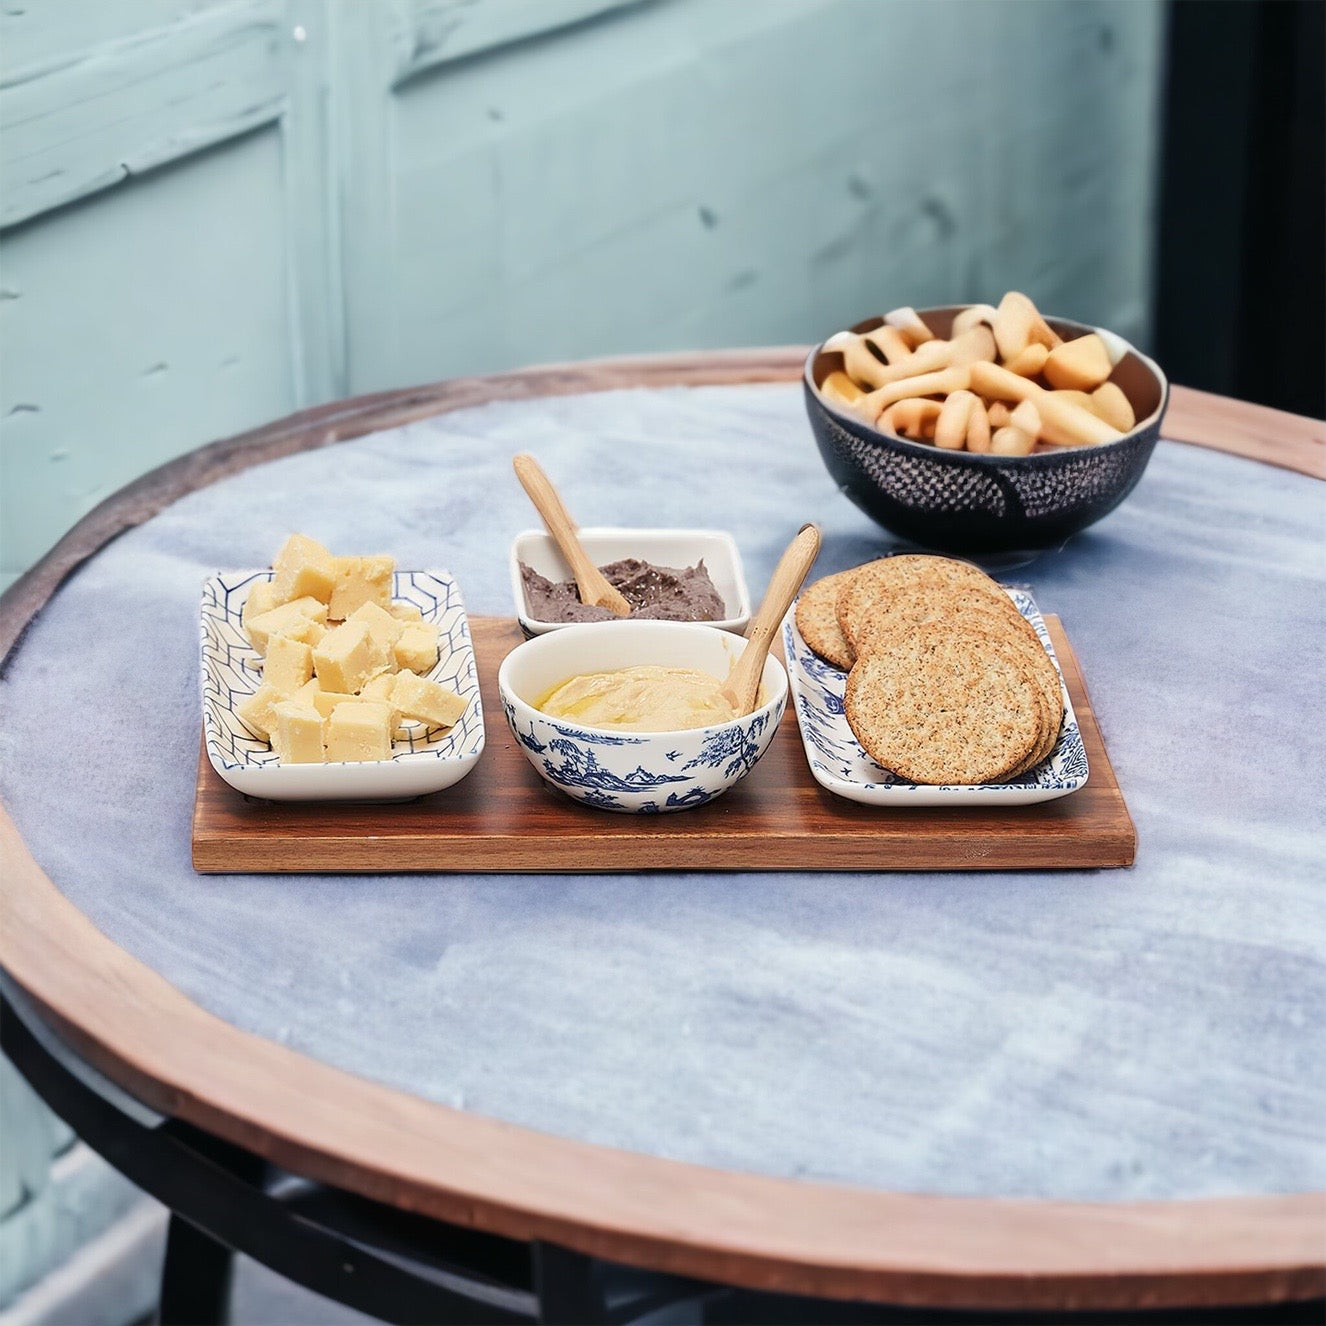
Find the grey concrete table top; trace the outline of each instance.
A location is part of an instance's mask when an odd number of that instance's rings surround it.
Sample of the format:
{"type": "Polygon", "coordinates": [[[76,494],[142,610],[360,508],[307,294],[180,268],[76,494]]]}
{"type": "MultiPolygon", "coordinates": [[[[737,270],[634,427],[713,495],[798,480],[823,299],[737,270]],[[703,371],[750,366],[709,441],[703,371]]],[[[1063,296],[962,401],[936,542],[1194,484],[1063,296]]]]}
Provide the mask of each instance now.
{"type": "Polygon", "coordinates": [[[451,569],[473,614],[512,614],[505,557],[513,534],[538,523],[509,468],[515,450],[537,454],[583,523],[724,526],[736,536],[756,598],[797,525],[813,518],[826,536],[817,574],[855,564],[890,547],[889,538],[834,490],[810,439],[797,385],[638,390],[484,405],[257,467],[187,496],[106,547],[67,582],[33,624],[0,683],[0,794],[39,865],[100,930],[204,1007],[236,1026],[403,1091],[550,1133],[723,1168],[925,1193],[1108,1199],[1302,1192],[1326,1188],[1326,889],[1321,722],[1326,484],[1246,460],[1162,441],[1138,489],[1115,513],[1062,548],[994,571],[1064,620],[1139,835],[1131,870],[991,874],[658,874],[585,876],[197,876],[190,867],[190,823],[198,745],[197,619],[201,581],[216,569],[265,565],[290,529],[311,533],[339,552],[392,551],[401,566],[451,569]]]}

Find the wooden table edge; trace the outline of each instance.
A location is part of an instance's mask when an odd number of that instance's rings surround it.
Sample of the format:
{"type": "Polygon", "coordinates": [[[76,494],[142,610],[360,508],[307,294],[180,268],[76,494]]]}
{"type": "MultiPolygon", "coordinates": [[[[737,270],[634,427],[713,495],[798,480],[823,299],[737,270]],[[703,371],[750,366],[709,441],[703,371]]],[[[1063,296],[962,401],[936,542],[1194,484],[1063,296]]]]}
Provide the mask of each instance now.
{"type": "MultiPolygon", "coordinates": [[[[407,1209],[516,1238],[542,1238],[606,1259],[772,1291],[917,1305],[1000,1308],[1129,1308],[1284,1301],[1326,1295],[1326,1194],[1260,1195],[1113,1203],[950,1197],[888,1192],[722,1171],[555,1137],[442,1106],[348,1074],[231,1026],[208,1013],[108,939],[63,895],[33,859],[6,809],[0,806],[0,964],[78,1053],[106,1076],[157,1110],[196,1124],[295,1171],[407,1209]]],[[[93,511],[0,598],[0,650],[7,662],[28,624],[71,570],[122,531],[141,523],[182,495],[262,461],[473,404],[623,387],[783,382],[799,374],[804,347],[602,361],[447,382],[319,407],[174,460],[129,485],[93,511]]],[[[1323,432],[1319,423],[1174,388],[1165,434],[1322,476],[1323,432]]]]}

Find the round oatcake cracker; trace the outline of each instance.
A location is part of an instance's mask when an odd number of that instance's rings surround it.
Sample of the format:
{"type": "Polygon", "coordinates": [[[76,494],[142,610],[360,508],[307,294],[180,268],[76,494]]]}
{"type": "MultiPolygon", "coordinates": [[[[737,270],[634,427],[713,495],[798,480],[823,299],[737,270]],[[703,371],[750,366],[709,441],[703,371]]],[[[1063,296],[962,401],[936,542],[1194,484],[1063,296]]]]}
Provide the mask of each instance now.
{"type": "Polygon", "coordinates": [[[945,623],[959,627],[977,627],[997,637],[1023,635],[1030,643],[1039,645],[1034,630],[1018,611],[1007,594],[996,586],[994,593],[979,584],[958,585],[909,585],[854,613],[854,649],[859,655],[869,652],[875,642],[899,634],[914,625],[945,623]]]}
{"type": "Polygon", "coordinates": [[[855,660],[855,652],[842,632],[837,619],[835,606],[839,591],[856,573],[857,567],[820,578],[803,591],[797,600],[795,615],[797,628],[806,644],[820,657],[841,669],[849,669],[855,660]]]}
{"type": "Polygon", "coordinates": [[[840,626],[846,639],[856,648],[857,621],[879,602],[886,602],[893,594],[910,587],[968,586],[1007,598],[997,583],[974,565],[954,559],[930,555],[907,554],[884,558],[860,567],[851,581],[839,589],[835,607],[840,626]]]}
{"type": "Polygon", "coordinates": [[[879,763],[907,781],[929,784],[978,784],[1002,781],[1043,743],[1046,716],[1041,692],[1028,673],[1027,659],[1005,641],[974,630],[938,623],[914,627],[857,659],[848,677],[845,698],[846,720],[864,749],[879,763]]]}

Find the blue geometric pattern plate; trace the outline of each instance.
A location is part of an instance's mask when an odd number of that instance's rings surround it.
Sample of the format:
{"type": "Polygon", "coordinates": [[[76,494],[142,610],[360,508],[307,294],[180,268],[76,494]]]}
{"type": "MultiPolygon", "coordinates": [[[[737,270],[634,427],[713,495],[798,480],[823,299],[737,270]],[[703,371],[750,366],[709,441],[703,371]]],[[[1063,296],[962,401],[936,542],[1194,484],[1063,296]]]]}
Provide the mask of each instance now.
{"type": "Polygon", "coordinates": [[[1019,612],[1030,622],[1059,674],[1065,710],[1059,741],[1047,760],[1022,775],[1003,783],[974,785],[921,785],[901,780],[866,754],[849,727],[843,706],[847,673],[820,659],[805,643],[795,626],[794,609],[783,621],[783,641],[793,702],[808,762],[815,779],[829,791],[855,801],[880,806],[1023,805],[1057,798],[1074,792],[1086,783],[1090,771],[1079,727],[1044,621],[1031,595],[1022,590],[1006,589],[1019,612]]]}
{"type": "Polygon", "coordinates": [[[268,743],[251,735],[234,710],[261,682],[261,661],[240,626],[243,606],[252,585],[271,578],[271,570],[226,572],[212,577],[203,586],[201,618],[201,661],[204,731],[207,751],[214,769],[226,782],[247,795],[276,800],[352,799],[357,800],[404,800],[440,790],[462,779],[476,763],[484,747],[484,724],[477,673],[467,619],[459,589],[448,571],[396,572],[393,597],[417,605],[425,619],[439,627],[439,660],[427,677],[450,688],[469,702],[463,716],[451,729],[435,729],[409,723],[398,729],[391,760],[281,765],[268,743]]]}

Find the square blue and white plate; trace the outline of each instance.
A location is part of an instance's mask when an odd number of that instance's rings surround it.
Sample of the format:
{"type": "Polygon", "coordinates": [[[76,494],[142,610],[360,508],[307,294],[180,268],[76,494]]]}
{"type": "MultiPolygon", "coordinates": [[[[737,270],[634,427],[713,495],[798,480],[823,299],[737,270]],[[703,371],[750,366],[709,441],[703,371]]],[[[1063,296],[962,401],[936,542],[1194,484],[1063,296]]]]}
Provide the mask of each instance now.
{"type": "Polygon", "coordinates": [[[484,748],[484,725],[480,689],[466,613],[457,584],[447,571],[396,572],[393,598],[417,605],[426,621],[439,627],[439,660],[427,677],[450,688],[468,702],[457,724],[445,730],[412,723],[399,728],[390,760],[281,765],[269,743],[251,734],[234,710],[261,682],[261,660],[242,629],[241,614],[252,585],[271,578],[271,570],[225,572],[210,578],[203,587],[201,618],[201,663],[204,736],[210,762],[220,777],[244,794],[275,800],[404,800],[441,790],[459,781],[473,768],[484,748]]]}
{"type": "Polygon", "coordinates": [[[813,777],[829,791],[851,800],[877,806],[1015,806],[1050,800],[1073,793],[1086,784],[1089,768],[1079,726],[1045,624],[1032,596],[1022,590],[1006,589],[1015,606],[1033,627],[1059,675],[1066,710],[1057,746],[1040,765],[1004,783],[971,785],[922,785],[902,780],[872,759],[860,745],[846,721],[844,698],[847,673],[818,657],[803,640],[796,627],[793,609],[783,621],[783,641],[793,702],[805,752],[813,777]]]}

